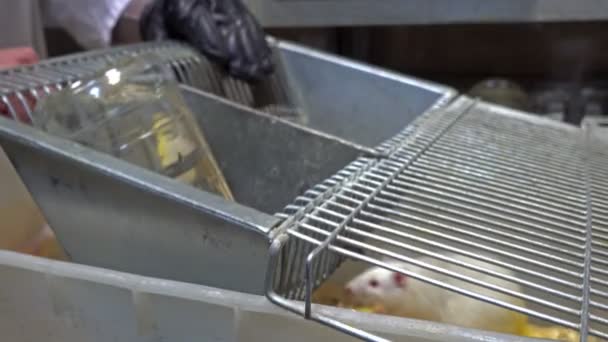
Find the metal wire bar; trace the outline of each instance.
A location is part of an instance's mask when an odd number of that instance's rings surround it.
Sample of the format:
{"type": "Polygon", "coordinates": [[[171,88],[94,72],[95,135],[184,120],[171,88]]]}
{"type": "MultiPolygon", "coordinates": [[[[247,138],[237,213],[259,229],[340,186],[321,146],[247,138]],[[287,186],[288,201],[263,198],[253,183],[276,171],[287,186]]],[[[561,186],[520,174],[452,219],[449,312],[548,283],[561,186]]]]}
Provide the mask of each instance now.
{"type": "MultiPolygon", "coordinates": [[[[330,196],[334,194],[341,185],[350,180],[359,176],[362,171],[372,166],[375,160],[367,159],[361,159],[352,163],[339,173],[327,181],[322,184],[318,185],[312,190],[307,191],[304,195],[297,198],[295,203],[300,203],[289,207],[285,211],[289,214],[289,218],[284,222],[283,226],[288,226],[297,220],[301,220],[305,219],[305,214],[312,211],[317,210],[317,207],[330,196]]],[[[289,278],[290,285],[296,283],[300,274],[304,263],[293,265],[296,266],[288,271],[286,276],[289,278]]],[[[294,252],[302,252],[303,246],[296,246],[298,249],[294,252]]],[[[285,287],[279,287],[279,291],[284,291],[285,287]]],[[[298,258],[290,260],[302,260],[298,258]]]]}
{"type": "MultiPolygon", "coordinates": [[[[348,183],[287,230],[291,237],[313,245],[318,255],[328,251],[404,274],[440,287],[580,331],[582,340],[591,335],[608,338],[608,318],[593,310],[608,311],[608,208],[608,186],[604,181],[608,175],[603,168],[608,166],[608,146],[592,146],[579,129],[552,124],[510,113],[481,104],[469,107],[459,114],[440,112],[415,122],[412,129],[381,145],[380,149],[391,150],[390,155],[362,173],[355,181],[348,183]],[[522,287],[522,293],[449,269],[422,262],[409,254],[422,255],[522,287]],[[537,305],[537,309],[515,305],[442,280],[445,276],[537,305]],[[442,277],[416,275],[383,261],[380,257],[388,257],[433,271],[442,277]],[[490,269],[446,255],[451,253],[500,267],[509,273],[490,269]],[[446,123],[446,116],[455,119],[446,123]]],[[[311,290],[315,273],[308,272],[307,277],[311,290]]]]}
{"type": "MultiPolygon", "coordinates": [[[[552,203],[552,205],[560,207],[571,207],[571,210],[584,210],[580,202],[583,197],[578,198],[569,193],[563,193],[555,192],[551,193],[549,189],[545,190],[538,188],[532,190],[522,184],[515,179],[502,178],[495,175],[484,174],[471,170],[460,168],[455,165],[443,163],[443,165],[432,161],[425,158],[425,160],[420,160],[416,165],[412,166],[410,170],[418,175],[430,172],[436,173],[442,172],[451,179],[457,179],[461,181],[474,182],[474,184],[481,186],[487,185],[487,186],[500,191],[517,192],[522,196],[533,198],[537,201],[545,203],[552,203]]],[[[401,158],[394,158],[398,161],[401,158]]]]}
{"type": "MultiPolygon", "coordinates": [[[[591,183],[590,182],[591,174],[588,163],[584,163],[583,168],[585,169],[584,178],[586,195],[586,205],[587,209],[586,220],[586,239],[585,258],[583,271],[584,273],[583,282],[581,310],[580,337],[580,342],[585,342],[587,339],[589,331],[589,323],[590,315],[589,311],[590,293],[591,264],[592,260],[592,238],[593,216],[593,208],[591,183]]],[[[586,137],[585,151],[588,151],[587,147],[589,143],[588,134],[587,130],[586,137]]]]}
{"type": "MultiPolygon", "coordinates": [[[[472,259],[485,261],[492,264],[504,266],[507,269],[517,269],[526,272],[533,273],[522,268],[487,257],[469,252],[443,244],[430,241],[392,229],[368,222],[364,221],[356,220],[356,223],[387,233],[391,233],[397,236],[410,238],[419,242],[424,242],[435,247],[441,247],[452,252],[468,256],[472,259]]],[[[433,256],[441,260],[450,262],[450,259],[429,249],[425,249],[418,246],[375,234],[347,225],[346,229],[362,236],[391,245],[412,251],[415,251],[427,256],[433,256]]],[[[559,296],[563,298],[581,302],[581,297],[564,292],[547,288],[532,282],[517,278],[513,276],[501,274],[495,271],[487,270],[475,265],[463,263],[455,260],[455,264],[467,267],[482,273],[491,274],[499,278],[507,280],[523,285],[538,289],[559,296]]],[[[318,220],[330,225],[335,225],[335,222],[330,222],[325,219],[308,215],[307,217],[318,220]]],[[[342,214],[323,208],[321,211],[345,218],[342,214]]],[[[302,223],[302,225],[310,229],[315,228],[308,224],[302,223]]],[[[540,273],[536,273],[536,277],[546,277],[540,273]]],[[[333,202],[332,204],[339,206],[338,203],[333,202]]],[[[571,284],[576,288],[576,284],[571,284]]]]}
{"type": "MultiPolygon", "coordinates": [[[[373,208],[389,213],[393,213],[397,216],[404,216],[412,219],[422,221],[420,222],[435,223],[439,227],[444,227],[449,230],[453,230],[465,233],[465,230],[459,230],[456,228],[450,228],[451,226],[444,225],[438,222],[432,221],[427,221],[423,216],[419,216],[410,213],[398,212],[394,210],[395,207],[422,213],[423,214],[428,214],[436,218],[444,219],[453,223],[460,223],[471,228],[491,232],[495,234],[502,235],[500,231],[495,230],[464,221],[455,219],[449,216],[428,213],[420,209],[410,207],[406,207],[397,202],[387,200],[379,198],[376,200],[384,204],[389,204],[385,208],[374,204],[373,208]]],[[[476,235],[481,238],[488,237],[487,235],[476,235]]],[[[352,189],[346,189],[345,192],[352,192],[352,189]]],[[[576,264],[575,266],[580,266],[580,264],[576,264]]]]}
{"type": "Polygon", "coordinates": [[[495,186],[487,185],[483,183],[475,183],[462,178],[452,176],[412,167],[411,170],[404,171],[398,178],[399,180],[406,181],[414,179],[419,179],[428,183],[433,184],[449,185],[460,189],[472,191],[488,196],[492,196],[505,201],[510,200],[519,204],[532,206],[537,208],[555,213],[577,218],[584,214],[584,210],[578,210],[574,208],[546,201],[540,200],[537,198],[510,190],[506,190],[495,186]]]}
{"type": "MultiPolygon", "coordinates": [[[[332,319],[315,313],[310,308],[306,315],[306,303],[303,308],[281,296],[276,292],[276,288],[286,284],[283,280],[275,278],[275,270],[280,269],[278,265],[281,260],[281,251],[288,251],[287,260],[302,260],[301,252],[303,245],[296,244],[295,248],[283,249],[288,239],[284,228],[278,228],[279,234],[271,245],[268,270],[266,277],[266,296],[272,302],[286,309],[333,328],[338,329],[352,336],[365,340],[379,342],[388,341],[359,329],[354,328],[332,319]],[[300,259],[290,259],[294,257],[300,259]]],[[[319,203],[331,196],[346,182],[350,181],[359,176],[360,172],[374,164],[373,160],[362,159],[352,163],[337,175],[299,197],[296,201],[302,204],[290,206],[286,211],[291,213],[282,226],[289,227],[292,223],[305,218],[308,212],[318,210],[319,203]]],[[[281,278],[294,280],[294,275],[297,276],[300,272],[292,268],[281,278]]],[[[301,291],[291,291],[291,295],[300,295],[301,291]]],[[[328,260],[326,259],[320,263],[328,266],[328,260]]],[[[304,239],[308,242],[312,241],[304,239]]]]}
{"type": "MultiPolygon", "coordinates": [[[[578,193],[582,193],[580,188],[572,185],[568,180],[562,177],[551,178],[547,175],[536,172],[526,172],[526,170],[506,165],[495,165],[487,161],[481,160],[477,160],[475,156],[469,156],[444,154],[432,151],[429,156],[473,167],[489,172],[493,171],[499,174],[509,174],[517,177],[529,179],[534,182],[543,184],[549,187],[556,187],[568,192],[578,193]]],[[[576,184],[578,182],[572,182],[576,184]]]]}
{"type": "MultiPolygon", "coordinates": [[[[319,242],[314,249],[310,253],[306,255],[305,280],[305,290],[304,295],[306,299],[303,311],[297,309],[282,298],[277,296],[274,286],[282,283],[281,280],[277,281],[273,280],[274,276],[270,275],[267,279],[267,297],[273,302],[286,308],[291,311],[301,313],[306,318],[315,320],[351,335],[368,340],[381,341],[382,339],[349,326],[332,322],[326,318],[318,315],[312,312],[311,293],[314,284],[318,282],[313,278],[319,273],[313,263],[323,251],[329,249],[334,237],[339,236],[342,228],[329,232],[320,228],[327,234],[324,240],[319,242]]],[[[300,223],[305,223],[310,219],[310,215],[314,215],[329,204],[326,200],[334,198],[336,194],[331,192],[336,189],[332,187],[320,193],[317,192],[315,200],[324,199],[325,203],[319,204],[315,207],[310,207],[315,201],[309,201],[306,207],[300,207],[295,214],[293,219],[286,221],[285,226],[288,234],[295,234],[300,236],[301,240],[306,242],[319,241],[306,235],[297,232],[300,223]],[[324,198],[325,194],[332,194],[328,198],[324,198]],[[304,217],[301,217],[304,212],[304,217]]],[[[433,128],[437,137],[439,137],[443,131],[447,130],[455,120],[444,120],[433,128]]],[[[293,278],[294,271],[289,271],[281,278],[293,278]]],[[[349,223],[348,219],[343,222],[336,223],[341,227],[345,227],[349,223]]],[[[358,204],[358,209],[363,209],[367,203],[363,202],[358,204]]],[[[423,153],[426,148],[422,147],[417,152],[418,155],[423,153]]],[[[271,260],[273,270],[277,264],[275,260],[271,260]]],[[[438,123],[433,120],[429,120],[429,125],[438,123]]],[[[297,205],[288,209],[290,211],[296,209],[297,205]]],[[[409,160],[413,162],[416,158],[415,156],[409,160]]],[[[292,267],[298,269],[298,264],[292,267]]],[[[465,113],[462,110],[459,115],[465,113]]],[[[371,199],[374,196],[367,196],[371,199]]],[[[306,198],[301,200],[306,202],[306,198]]],[[[300,291],[295,291],[296,295],[300,291]]],[[[357,213],[356,209],[353,213],[357,213]]],[[[390,182],[390,179],[385,182],[390,182]]],[[[454,119],[458,117],[457,114],[454,119]]]]}
{"type": "MultiPolygon", "coordinates": [[[[390,342],[390,341],[356,328],[352,327],[341,322],[318,314],[312,313],[310,319],[314,320],[329,327],[339,330],[351,336],[362,340],[376,342],[390,342]]],[[[275,279],[275,271],[270,271],[266,273],[265,285],[266,289],[266,296],[271,302],[296,314],[302,314],[303,310],[300,305],[288,300],[276,293],[274,289],[275,279]]],[[[278,269],[279,258],[285,244],[288,239],[288,234],[281,234],[273,241],[269,249],[269,255],[268,270],[274,270],[278,269]]],[[[307,236],[304,240],[309,241],[307,236]]]]}
{"type": "Polygon", "coordinates": [[[560,278],[549,276],[543,273],[537,272],[518,266],[486,257],[457,248],[447,244],[441,243],[431,240],[418,237],[416,235],[393,229],[364,220],[356,219],[354,223],[373,229],[399,237],[415,240],[432,246],[441,248],[443,250],[464,255],[471,258],[483,261],[488,263],[497,265],[510,270],[516,271],[542,279],[554,282],[560,285],[567,286],[573,289],[579,289],[580,287],[578,283],[564,281],[560,278]]]}
{"type": "MultiPolygon", "coordinates": [[[[511,189],[521,189],[522,193],[528,193],[549,199],[553,196],[556,202],[565,204],[576,203],[575,205],[580,205],[580,200],[584,198],[584,194],[577,194],[544,184],[540,183],[533,183],[532,180],[518,178],[511,174],[505,173],[492,172],[466,164],[428,157],[423,160],[419,161],[418,166],[434,170],[441,169],[458,174],[458,177],[478,179],[482,182],[487,182],[511,189]],[[462,172],[466,175],[461,176],[462,172]]],[[[398,155],[392,157],[399,157],[398,155]]]]}
{"type": "Polygon", "coordinates": [[[449,163],[459,168],[478,170],[481,172],[492,174],[511,180],[517,180],[520,182],[525,182],[535,184],[539,184],[539,188],[550,190],[557,189],[565,194],[573,193],[575,195],[584,196],[580,189],[572,187],[569,183],[559,182],[553,183],[551,179],[547,179],[546,176],[541,177],[537,177],[538,173],[534,173],[519,171],[512,167],[508,167],[505,169],[500,168],[494,169],[492,163],[484,162],[477,163],[474,156],[466,158],[459,158],[448,155],[444,155],[440,153],[430,153],[425,157],[436,163],[443,164],[449,163]]]}
{"type": "MultiPolygon", "coordinates": [[[[536,266],[543,267],[553,271],[581,279],[581,274],[560,267],[523,257],[503,249],[494,248],[487,245],[472,242],[471,247],[477,249],[502,255],[502,256],[517,259],[523,262],[527,262],[536,266]]],[[[476,239],[482,240],[489,243],[494,243],[505,247],[509,247],[521,251],[533,252],[533,250],[524,248],[514,244],[505,242],[499,239],[489,238],[480,234],[470,233],[462,229],[450,229],[453,231],[458,232],[476,239]]],[[[361,215],[367,216],[384,222],[389,223],[406,228],[405,221],[396,220],[376,215],[370,212],[361,211],[361,215]]],[[[426,229],[418,228],[418,230],[423,231],[428,234],[436,235],[444,239],[466,244],[467,240],[458,238],[449,234],[437,233],[432,229],[426,229]]],[[[392,215],[396,213],[377,206],[370,206],[370,209],[375,209],[385,214],[392,215]]],[[[449,228],[449,226],[436,222],[428,222],[434,226],[442,228],[449,228]]],[[[550,254],[544,254],[545,257],[550,257],[550,254]]],[[[415,217],[408,217],[411,218],[415,220],[415,217]]]]}
{"type": "MultiPolygon", "coordinates": [[[[575,165],[569,158],[582,155],[577,149],[575,141],[563,141],[563,136],[551,136],[546,134],[546,131],[541,130],[523,134],[518,134],[505,127],[483,127],[488,124],[472,121],[470,123],[457,127],[444,141],[459,140],[467,139],[466,140],[477,144],[484,143],[490,146],[496,145],[501,150],[508,151],[512,151],[519,156],[534,156],[542,160],[557,161],[562,161],[567,165],[575,165]],[[517,149],[515,145],[511,144],[515,141],[521,143],[526,143],[526,150],[517,149]],[[561,141],[558,149],[553,143],[561,141]],[[542,137],[529,137],[530,134],[538,135],[542,137]]],[[[573,137],[579,142],[582,140],[577,135],[565,130],[560,132],[560,134],[573,137]]]]}
{"type": "MultiPolygon", "coordinates": [[[[486,282],[480,281],[474,278],[440,268],[423,262],[416,261],[411,264],[435,271],[440,274],[447,275],[453,278],[490,289],[500,293],[506,294],[511,296],[547,306],[565,313],[579,315],[580,311],[539,298],[531,296],[486,282]]],[[[496,277],[512,281],[517,279],[511,276],[504,275],[494,271],[488,270],[472,264],[458,261],[433,252],[429,250],[420,249],[425,256],[432,256],[438,259],[482,273],[496,276],[496,277]]],[[[416,248],[411,245],[396,242],[393,240],[384,238],[370,233],[362,232],[362,234],[372,237],[376,241],[381,240],[404,249],[416,248]]],[[[354,245],[361,248],[374,249],[374,245],[364,243],[345,237],[339,236],[336,240],[354,245]]],[[[386,250],[379,249],[375,251],[386,256],[391,256],[398,260],[405,261],[402,255],[386,250]]],[[[301,223],[300,226],[320,234],[330,234],[327,232],[319,229],[309,224],[301,223]]],[[[321,218],[307,215],[307,217],[329,225],[330,222],[321,218]]],[[[575,302],[580,303],[582,299],[574,297],[575,302]]]]}
{"type": "MultiPolygon", "coordinates": [[[[331,245],[327,248],[335,252],[354,259],[365,261],[373,265],[382,267],[386,269],[406,275],[415,279],[420,280],[451,291],[500,306],[515,311],[519,312],[571,328],[578,329],[579,325],[576,323],[562,319],[536,311],[529,309],[520,307],[500,300],[496,300],[488,296],[479,294],[475,292],[457,287],[435,279],[396,267],[392,265],[347,249],[337,246],[331,245]]],[[[420,266],[426,266],[429,268],[434,268],[438,271],[442,270],[428,264],[419,262],[415,259],[392,253],[387,253],[394,258],[413,264],[420,266]]],[[[375,252],[383,252],[374,246],[365,244],[355,240],[344,237],[339,238],[358,247],[366,247],[375,252]]],[[[296,231],[290,230],[289,234],[297,237],[319,246],[321,242],[296,231]]]]}
{"type": "Polygon", "coordinates": [[[504,149],[498,149],[494,151],[487,151],[475,144],[464,142],[451,140],[438,143],[434,146],[436,150],[447,154],[460,155],[474,158],[480,161],[489,161],[493,164],[511,167],[515,167],[519,170],[525,170],[533,172],[545,172],[549,170],[553,174],[578,184],[578,179],[572,179],[571,177],[581,175],[581,170],[571,166],[566,163],[556,162],[540,157],[534,158],[520,155],[504,149]]]}
{"type": "MultiPolygon", "coordinates": [[[[563,239],[570,239],[580,241],[584,241],[583,239],[572,235],[571,232],[562,232],[539,225],[531,224],[527,221],[510,218],[509,216],[500,215],[456,202],[444,200],[441,196],[421,196],[416,192],[397,187],[386,187],[394,191],[382,191],[381,195],[403,203],[408,202],[417,205],[428,207],[438,211],[445,212],[489,225],[490,226],[486,227],[481,226],[452,217],[447,219],[455,222],[460,223],[498,234],[502,232],[487,227],[496,226],[508,230],[510,235],[517,239],[517,235],[511,235],[515,231],[531,236],[581,249],[583,248],[583,244],[578,244],[574,241],[560,240],[535,231],[517,227],[516,225],[540,230],[546,233],[558,236],[563,239]],[[491,217],[503,219],[506,223],[499,222],[475,213],[479,213],[491,217]],[[403,196],[403,194],[409,194],[413,196],[403,196]],[[415,197],[422,197],[422,200],[415,197]],[[430,201],[423,200],[428,198],[430,201]]],[[[560,252],[581,256],[583,254],[577,254],[573,251],[569,252],[560,248],[560,252]]],[[[358,187],[363,187],[363,185],[358,185],[358,187]]]]}
{"type": "MultiPolygon", "coordinates": [[[[527,231],[516,227],[499,224],[492,224],[491,220],[487,220],[483,218],[476,219],[476,221],[481,221],[487,224],[481,225],[455,217],[443,214],[444,213],[452,214],[456,216],[472,216],[464,212],[460,212],[446,208],[440,207],[433,207],[440,210],[437,212],[426,212],[419,209],[414,209],[413,211],[431,215],[437,218],[444,219],[452,223],[466,226],[466,227],[500,236],[506,239],[516,240],[520,243],[527,244],[565,254],[575,257],[582,257],[582,254],[569,250],[552,246],[545,241],[540,240],[532,240],[528,237],[515,234],[512,231],[518,231],[530,236],[540,237],[543,235],[531,231],[527,231]],[[498,230],[491,227],[495,226],[509,230],[507,231],[498,230]]],[[[383,192],[380,194],[400,201],[394,202],[396,207],[402,207],[402,203],[407,202],[417,202],[421,204],[425,202],[412,200],[411,198],[400,196],[390,192],[383,192]]],[[[545,236],[545,240],[559,242],[559,240],[547,238],[545,236]]],[[[391,201],[383,198],[383,203],[391,203],[391,201]]]]}
{"type": "MultiPolygon", "coordinates": [[[[354,219],[356,214],[368,205],[371,200],[382,188],[384,186],[390,183],[396,175],[389,177],[384,180],[382,186],[379,187],[370,194],[362,201],[358,203],[356,208],[352,212],[350,216],[345,220],[327,236],[327,238],[307,255],[305,272],[306,284],[305,311],[304,313],[306,318],[310,318],[311,314],[312,298],[313,278],[312,274],[313,270],[313,263],[320,253],[330,245],[339,235],[345,227],[348,224],[354,219]]],[[[455,122],[454,120],[446,125],[439,128],[437,133],[433,139],[431,139],[430,144],[418,150],[417,153],[409,162],[412,163],[430,147],[433,142],[441,136],[441,134],[451,127],[455,122]]],[[[401,169],[405,169],[410,163],[403,165],[401,169]]]]}
{"type": "MultiPolygon", "coordinates": [[[[547,155],[547,147],[543,147],[543,154],[534,153],[539,151],[538,147],[527,150],[518,150],[513,148],[512,141],[508,144],[495,141],[496,137],[495,135],[491,138],[495,139],[489,144],[484,134],[477,132],[474,136],[464,138],[460,135],[466,132],[454,132],[450,135],[445,137],[445,139],[437,145],[448,148],[446,147],[460,147],[469,149],[479,155],[485,156],[492,155],[505,155],[519,159],[522,163],[538,167],[538,161],[542,161],[544,164],[548,164],[557,168],[562,168],[574,172],[580,172],[577,165],[571,160],[564,157],[561,153],[556,155],[547,155]]],[[[521,143],[530,143],[523,141],[518,141],[521,143]]]]}
{"type": "Polygon", "coordinates": [[[566,231],[579,232],[582,231],[571,227],[581,224],[575,220],[564,218],[538,210],[517,204],[499,201],[487,196],[476,194],[472,191],[457,189],[451,186],[446,186],[439,184],[424,182],[419,182],[414,179],[405,179],[406,182],[399,180],[394,181],[392,185],[387,186],[388,189],[401,192],[413,192],[430,196],[434,195],[451,200],[455,200],[480,207],[492,213],[502,214],[519,217],[530,220],[539,222],[561,228],[566,231]],[[556,220],[564,222],[555,222],[556,220]]]}

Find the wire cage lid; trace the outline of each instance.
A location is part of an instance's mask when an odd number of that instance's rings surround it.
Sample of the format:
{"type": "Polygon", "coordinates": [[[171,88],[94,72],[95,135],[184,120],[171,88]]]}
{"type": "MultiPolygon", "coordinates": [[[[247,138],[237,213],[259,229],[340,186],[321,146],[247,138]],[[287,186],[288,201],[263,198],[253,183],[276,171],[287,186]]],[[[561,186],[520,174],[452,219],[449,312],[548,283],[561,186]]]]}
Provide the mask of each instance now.
{"type": "Polygon", "coordinates": [[[383,339],[315,313],[311,301],[311,291],[328,276],[326,265],[337,259],[349,258],[385,268],[442,288],[545,321],[579,331],[581,340],[590,336],[608,338],[608,192],[605,182],[608,163],[608,144],[581,129],[461,96],[446,108],[429,112],[416,121],[389,157],[361,164],[355,176],[337,186],[312,189],[287,210],[288,214],[298,212],[297,219],[287,224],[282,238],[275,243],[275,254],[269,269],[284,267],[274,276],[270,276],[267,285],[268,297],[281,306],[354,336],[368,340],[383,339]],[[285,298],[305,300],[304,306],[297,306],[285,298]],[[401,267],[388,260],[398,261],[411,266],[401,267]],[[295,252],[281,251],[282,246],[288,250],[297,247],[295,252]],[[289,262],[277,263],[282,258],[291,258],[289,262]]]}

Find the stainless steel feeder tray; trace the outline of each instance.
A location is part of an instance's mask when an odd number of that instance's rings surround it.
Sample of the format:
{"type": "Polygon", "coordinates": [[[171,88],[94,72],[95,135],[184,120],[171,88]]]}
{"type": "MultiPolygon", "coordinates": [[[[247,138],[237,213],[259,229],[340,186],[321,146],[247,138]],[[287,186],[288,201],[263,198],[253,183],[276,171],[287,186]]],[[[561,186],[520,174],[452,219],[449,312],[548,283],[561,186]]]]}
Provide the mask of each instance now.
{"type": "Polygon", "coordinates": [[[308,126],[298,125],[254,109],[253,94],[255,90],[218,72],[191,49],[175,43],[145,44],[73,56],[0,73],[0,98],[11,116],[20,121],[33,120],[31,101],[88,75],[123,54],[156,51],[172,66],[178,78],[193,87],[183,86],[183,94],[206,136],[236,199],[236,204],[66,140],[54,137],[12,120],[0,118],[0,142],[74,262],[145,275],[191,282],[233,290],[262,294],[270,244],[274,229],[283,220],[273,215],[309,188],[336,173],[363,155],[373,158],[385,155],[395,147],[391,139],[423,112],[445,105],[455,94],[451,89],[405,77],[286,43],[273,41],[280,69],[268,88],[274,100],[264,104],[286,105],[307,114],[308,126]]]}

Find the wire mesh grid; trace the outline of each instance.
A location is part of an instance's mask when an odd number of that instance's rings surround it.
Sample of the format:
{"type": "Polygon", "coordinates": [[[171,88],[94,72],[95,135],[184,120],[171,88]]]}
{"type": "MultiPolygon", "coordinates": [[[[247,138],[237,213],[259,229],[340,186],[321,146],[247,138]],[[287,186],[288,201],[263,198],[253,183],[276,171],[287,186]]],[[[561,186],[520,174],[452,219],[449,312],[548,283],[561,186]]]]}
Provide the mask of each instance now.
{"type": "Polygon", "coordinates": [[[128,54],[138,54],[153,52],[159,56],[161,60],[171,67],[179,81],[200,88],[206,87],[204,80],[198,77],[204,61],[192,50],[182,45],[175,43],[148,43],[119,48],[96,51],[65,57],[47,60],[35,65],[0,71],[0,113],[22,122],[29,123],[33,121],[33,112],[36,104],[40,99],[77,81],[90,77],[96,72],[111,65],[114,60],[128,54]]]}
{"type": "MultiPolygon", "coordinates": [[[[8,116],[21,122],[32,123],[34,109],[38,100],[79,80],[85,79],[101,69],[108,67],[120,56],[153,52],[172,69],[178,81],[194,87],[251,107],[264,107],[270,105],[292,108],[289,98],[287,81],[281,69],[259,85],[253,86],[246,82],[230,77],[188,46],[174,42],[157,42],[131,45],[109,49],[95,51],[47,60],[34,65],[0,71],[0,115],[8,116]]],[[[279,56],[277,62],[280,66],[279,56]]]]}
{"type": "MultiPolygon", "coordinates": [[[[369,169],[376,161],[368,158],[359,158],[330,178],[308,190],[302,195],[296,198],[292,204],[286,207],[283,213],[275,215],[286,220],[280,226],[288,228],[295,222],[305,219],[306,215],[325,200],[330,197],[346,183],[354,180],[365,170],[369,169]]],[[[280,262],[285,265],[292,265],[297,267],[281,267],[277,269],[288,272],[274,277],[275,281],[274,288],[281,294],[290,298],[303,298],[305,290],[299,285],[301,271],[298,262],[311,252],[314,247],[309,244],[294,239],[289,242],[289,247],[282,250],[280,262]]],[[[316,279],[316,286],[337,268],[344,258],[339,255],[324,254],[315,268],[318,273],[316,279]]],[[[280,227],[275,232],[275,236],[284,230],[280,227]]]]}
{"type": "Polygon", "coordinates": [[[288,237],[310,244],[309,253],[291,265],[302,289],[285,294],[289,298],[306,300],[301,314],[358,337],[371,340],[382,340],[363,332],[314,314],[310,302],[312,290],[325,273],[317,264],[327,253],[347,257],[385,268],[448,290],[525,314],[531,317],[580,331],[583,342],[589,334],[608,339],[608,210],[606,180],[608,146],[576,128],[541,120],[461,97],[446,110],[432,113],[418,120],[389,158],[380,160],[312,208],[285,230],[288,237]]]}

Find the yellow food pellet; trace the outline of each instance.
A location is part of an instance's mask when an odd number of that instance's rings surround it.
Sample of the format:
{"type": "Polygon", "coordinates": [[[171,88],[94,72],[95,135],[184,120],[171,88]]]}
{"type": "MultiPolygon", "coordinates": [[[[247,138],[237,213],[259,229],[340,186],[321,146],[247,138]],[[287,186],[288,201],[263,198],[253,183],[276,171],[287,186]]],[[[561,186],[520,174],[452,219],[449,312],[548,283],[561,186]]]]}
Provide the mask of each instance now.
{"type": "MultiPolygon", "coordinates": [[[[579,333],[571,329],[561,327],[557,326],[553,326],[545,327],[532,324],[528,324],[521,335],[534,338],[554,339],[554,340],[570,342],[576,342],[580,341],[580,337],[579,333]]],[[[590,342],[594,342],[598,340],[590,336],[587,341],[590,342]]]]}

